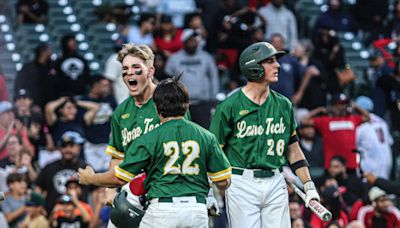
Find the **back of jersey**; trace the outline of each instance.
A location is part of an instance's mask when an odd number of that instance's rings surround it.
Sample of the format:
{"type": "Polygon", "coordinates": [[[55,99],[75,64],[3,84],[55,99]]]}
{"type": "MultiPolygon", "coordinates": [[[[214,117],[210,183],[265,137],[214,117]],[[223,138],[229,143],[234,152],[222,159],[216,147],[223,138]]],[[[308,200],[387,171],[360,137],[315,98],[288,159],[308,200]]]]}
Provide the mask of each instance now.
{"type": "Polygon", "coordinates": [[[144,137],[148,140],[147,144],[155,146],[147,151],[151,154],[150,163],[145,169],[148,178],[145,183],[145,187],[148,192],[149,198],[153,198],[179,196],[200,196],[205,197],[209,189],[207,172],[213,173],[228,172],[230,177],[230,165],[228,161],[220,148],[216,138],[210,133],[198,125],[189,121],[181,119],[177,120],[172,120],[164,123],[149,137],[144,137]]]}

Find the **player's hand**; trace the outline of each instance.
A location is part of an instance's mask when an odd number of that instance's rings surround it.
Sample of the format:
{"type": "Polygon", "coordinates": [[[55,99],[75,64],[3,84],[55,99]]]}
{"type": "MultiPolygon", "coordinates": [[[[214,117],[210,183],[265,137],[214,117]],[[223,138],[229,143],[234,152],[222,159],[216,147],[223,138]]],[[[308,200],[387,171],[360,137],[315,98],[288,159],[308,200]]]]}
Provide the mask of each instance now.
{"type": "Polygon", "coordinates": [[[208,214],[211,216],[218,216],[220,215],[220,211],[219,208],[218,203],[214,196],[208,196],[206,202],[207,200],[207,204],[208,214]]]}
{"type": "Polygon", "coordinates": [[[79,184],[85,185],[89,185],[91,182],[90,183],[91,178],[95,173],[92,167],[88,166],[86,166],[85,169],[79,168],[78,170],[78,174],[79,184]]]}
{"type": "Polygon", "coordinates": [[[319,201],[320,201],[320,198],[318,193],[315,187],[315,185],[313,181],[307,181],[304,185],[304,190],[306,194],[305,205],[308,209],[310,201],[313,199],[319,201]]]}

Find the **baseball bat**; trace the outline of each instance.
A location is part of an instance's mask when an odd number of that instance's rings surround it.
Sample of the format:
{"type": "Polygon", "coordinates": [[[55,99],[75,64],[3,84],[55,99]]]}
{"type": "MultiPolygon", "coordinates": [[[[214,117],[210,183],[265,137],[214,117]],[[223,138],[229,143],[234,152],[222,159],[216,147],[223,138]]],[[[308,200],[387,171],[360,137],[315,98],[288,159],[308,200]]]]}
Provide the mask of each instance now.
{"type": "Polygon", "coordinates": [[[4,192],[0,192],[0,201],[3,201],[5,199],[5,195],[4,192]]]}
{"type": "MultiPolygon", "coordinates": [[[[332,215],[331,212],[322,205],[316,200],[311,200],[309,204],[309,209],[315,214],[322,220],[326,222],[332,219],[332,215]]],[[[300,197],[303,201],[305,201],[306,195],[303,191],[298,188],[295,184],[287,180],[286,179],[287,182],[294,190],[300,197]]]]}

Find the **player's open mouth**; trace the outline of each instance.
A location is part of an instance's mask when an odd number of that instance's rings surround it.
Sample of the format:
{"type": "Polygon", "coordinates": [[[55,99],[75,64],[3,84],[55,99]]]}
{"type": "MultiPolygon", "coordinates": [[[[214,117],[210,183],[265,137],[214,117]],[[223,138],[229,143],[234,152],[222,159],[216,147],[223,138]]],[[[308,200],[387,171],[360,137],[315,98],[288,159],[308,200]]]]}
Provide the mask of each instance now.
{"type": "Polygon", "coordinates": [[[136,80],[132,79],[129,79],[128,81],[129,85],[134,86],[136,86],[138,84],[136,80]]]}

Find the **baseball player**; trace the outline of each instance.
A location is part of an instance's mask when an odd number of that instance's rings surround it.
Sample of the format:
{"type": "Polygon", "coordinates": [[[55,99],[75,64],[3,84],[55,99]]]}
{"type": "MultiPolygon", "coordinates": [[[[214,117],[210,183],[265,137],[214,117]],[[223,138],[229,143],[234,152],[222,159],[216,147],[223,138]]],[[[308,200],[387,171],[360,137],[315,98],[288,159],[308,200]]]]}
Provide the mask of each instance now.
{"type": "Polygon", "coordinates": [[[292,169],[304,184],[306,199],[305,203],[307,207],[311,199],[319,200],[319,196],[309,174],[308,165],[297,141],[296,126],[291,102],[284,96],[270,89],[269,85],[278,81],[278,76],[280,65],[276,60],[285,53],[277,50],[268,42],[258,42],[247,47],[241,54],[239,58],[240,71],[248,78],[248,83],[242,88],[218,105],[209,130],[215,134],[232,166],[232,184],[226,193],[226,203],[229,223],[232,228],[253,227],[290,227],[290,220],[288,206],[288,195],[282,169],[287,160],[292,169]]]}
{"type": "Polygon", "coordinates": [[[141,222],[139,227],[208,227],[208,219],[206,203],[206,197],[209,190],[208,176],[222,191],[229,187],[231,174],[231,167],[225,155],[221,149],[215,136],[200,126],[183,118],[189,106],[189,97],[185,86],[178,81],[179,79],[171,78],[162,81],[156,88],[153,98],[162,124],[158,128],[135,140],[128,149],[124,161],[115,168],[115,177],[127,182],[131,181],[144,170],[148,174],[144,184],[150,204],[141,222]]]}

